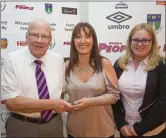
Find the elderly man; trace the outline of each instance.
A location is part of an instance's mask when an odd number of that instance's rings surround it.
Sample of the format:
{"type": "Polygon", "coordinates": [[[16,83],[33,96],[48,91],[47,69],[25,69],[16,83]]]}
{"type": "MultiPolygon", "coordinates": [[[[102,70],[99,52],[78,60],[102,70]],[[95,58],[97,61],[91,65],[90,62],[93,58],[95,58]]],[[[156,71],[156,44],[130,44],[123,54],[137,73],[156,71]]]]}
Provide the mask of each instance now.
{"type": "Polygon", "coordinates": [[[61,99],[60,98],[62,91],[62,87],[64,79],[64,73],[63,58],[58,54],[48,50],[51,40],[51,29],[49,23],[43,20],[39,19],[32,22],[29,27],[26,37],[28,47],[26,48],[20,49],[10,53],[5,57],[3,67],[1,71],[2,77],[2,82],[1,96],[6,106],[10,111],[10,115],[6,123],[6,131],[7,137],[63,137],[63,126],[62,119],[60,113],[64,111],[71,110],[72,108],[71,104],[61,99]]]}

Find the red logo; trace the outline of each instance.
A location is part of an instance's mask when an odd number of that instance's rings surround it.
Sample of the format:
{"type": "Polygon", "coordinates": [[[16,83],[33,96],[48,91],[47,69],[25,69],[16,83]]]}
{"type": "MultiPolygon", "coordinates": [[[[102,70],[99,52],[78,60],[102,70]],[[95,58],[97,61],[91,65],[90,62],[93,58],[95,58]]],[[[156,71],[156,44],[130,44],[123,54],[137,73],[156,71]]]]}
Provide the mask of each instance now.
{"type": "Polygon", "coordinates": [[[27,45],[26,41],[17,41],[17,46],[27,46],[27,45]]]}
{"type": "Polygon", "coordinates": [[[156,5],[166,5],[166,0],[157,0],[156,3],[156,5]]]}
{"type": "Polygon", "coordinates": [[[17,5],[16,4],[15,9],[17,9],[30,10],[34,10],[34,7],[30,7],[25,5],[17,5]]]}
{"type": "Polygon", "coordinates": [[[71,42],[70,41],[66,41],[62,44],[65,45],[71,45],[71,42]]]}
{"type": "Polygon", "coordinates": [[[99,51],[102,52],[100,51],[105,50],[106,53],[113,52],[113,53],[120,52],[124,52],[122,51],[126,49],[126,46],[121,43],[117,42],[109,42],[108,46],[106,43],[99,43],[99,51]]]}

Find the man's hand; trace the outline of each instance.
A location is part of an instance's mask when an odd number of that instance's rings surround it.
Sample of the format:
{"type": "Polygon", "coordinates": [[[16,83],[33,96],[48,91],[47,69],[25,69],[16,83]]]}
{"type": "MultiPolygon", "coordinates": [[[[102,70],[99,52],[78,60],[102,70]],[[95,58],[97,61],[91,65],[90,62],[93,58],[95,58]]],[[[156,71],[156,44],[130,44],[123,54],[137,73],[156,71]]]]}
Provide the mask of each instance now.
{"type": "Polygon", "coordinates": [[[84,98],[82,99],[81,99],[77,101],[76,100],[73,104],[73,109],[76,110],[81,110],[86,108],[90,106],[90,98],[84,98]]]}
{"type": "Polygon", "coordinates": [[[64,100],[60,99],[55,99],[57,100],[53,100],[53,109],[51,110],[55,110],[54,111],[59,113],[72,110],[73,108],[73,106],[71,104],[64,100]]]}
{"type": "Polygon", "coordinates": [[[121,134],[126,137],[132,136],[130,133],[128,128],[130,127],[127,125],[126,125],[124,126],[120,129],[121,134]]]}

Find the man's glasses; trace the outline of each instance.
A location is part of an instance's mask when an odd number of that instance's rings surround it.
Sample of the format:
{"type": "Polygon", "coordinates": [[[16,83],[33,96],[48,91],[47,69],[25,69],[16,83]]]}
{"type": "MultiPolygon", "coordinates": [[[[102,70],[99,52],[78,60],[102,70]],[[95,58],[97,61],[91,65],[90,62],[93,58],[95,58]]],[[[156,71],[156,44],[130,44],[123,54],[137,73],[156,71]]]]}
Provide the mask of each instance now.
{"type": "Polygon", "coordinates": [[[135,39],[131,39],[131,44],[137,45],[141,42],[142,45],[145,46],[149,45],[150,41],[152,41],[152,39],[141,39],[143,40],[135,39]]]}
{"type": "Polygon", "coordinates": [[[26,34],[36,40],[40,38],[45,41],[49,40],[50,38],[50,36],[46,35],[41,35],[33,33],[28,33],[26,34]]]}

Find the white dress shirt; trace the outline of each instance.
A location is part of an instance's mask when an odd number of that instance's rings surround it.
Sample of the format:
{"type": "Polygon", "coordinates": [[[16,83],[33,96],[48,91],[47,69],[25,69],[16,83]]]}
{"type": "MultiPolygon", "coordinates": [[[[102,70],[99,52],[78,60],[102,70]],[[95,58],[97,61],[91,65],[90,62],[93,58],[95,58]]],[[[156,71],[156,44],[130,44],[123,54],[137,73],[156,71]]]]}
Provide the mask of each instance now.
{"type": "MultiPolygon", "coordinates": [[[[28,48],[23,48],[10,53],[4,58],[4,63],[1,72],[1,80],[2,78],[1,85],[1,99],[3,100],[7,99],[14,98],[17,96],[22,96],[30,98],[39,99],[37,86],[36,81],[35,73],[36,65],[34,62],[36,59],[31,53],[28,48]]],[[[52,51],[48,50],[45,55],[40,60],[43,62],[41,66],[42,69],[45,74],[46,79],[50,97],[50,99],[60,99],[61,94],[62,92],[62,88],[64,80],[64,62],[62,57],[58,54],[52,51]]],[[[40,117],[40,112],[35,112],[37,113],[19,113],[27,116],[36,117],[40,117]]]]}
{"type": "Polygon", "coordinates": [[[147,59],[146,59],[140,63],[136,71],[135,68],[132,62],[132,58],[128,61],[127,68],[128,70],[123,72],[120,78],[118,84],[119,82],[119,88],[121,92],[122,96],[122,101],[124,105],[125,111],[125,120],[131,125],[136,124],[134,123],[139,122],[142,120],[140,115],[138,112],[139,107],[143,104],[142,103],[145,91],[147,76],[147,72],[145,71],[145,67],[147,63],[147,59]]]}

